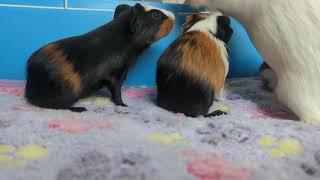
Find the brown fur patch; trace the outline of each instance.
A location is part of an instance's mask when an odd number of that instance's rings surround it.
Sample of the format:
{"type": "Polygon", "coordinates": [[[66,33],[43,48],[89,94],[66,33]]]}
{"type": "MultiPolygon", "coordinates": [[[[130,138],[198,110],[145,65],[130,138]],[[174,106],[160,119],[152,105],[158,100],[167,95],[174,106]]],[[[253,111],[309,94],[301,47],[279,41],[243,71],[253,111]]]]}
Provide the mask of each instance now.
{"type": "Polygon", "coordinates": [[[72,64],[67,61],[67,56],[61,51],[53,44],[52,44],[45,46],[42,51],[48,56],[49,56],[52,61],[56,64],[59,70],[62,77],[66,83],[68,83],[74,94],[79,94],[81,90],[81,82],[79,74],[76,71],[75,73],[74,67],[72,64]]]}
{"type": "Polygon", "coordinates": [[[208,83],[211,87],[214,92],[212,93],[217,93],[224,87],[225,79],[226,68],[223,59],[223,55],[219,49],[219,45],[206,34],[199,31],[193,31],[184,34],[179,40],[186,42],[178,45],[178,51],[182,53],[182,55],[179,67],[181,68],[182,73],[186,74],[199,80],[208,83]],[[188,41],[184,40],[188,39],[188,41]]]}
{"type": "Polygon", "coordinates": [[[156,35],[157,40],[158,40],[165,36],[171,32],[174,26],[174,20],[170,19],[172,18],[166,18],[168,19],[164,20],[159,29],[158,33],[156,35]]]}
{"type": "Polygon", "coordinates": [[[198,14],[193,14],[189,15],[186,17],[186,21],[182,26],[182,30],[183,32],[187,32],[194,24],[202,20],[206,19],[209,15],[210,14],[202,13],[196,13],[198,14]]]}

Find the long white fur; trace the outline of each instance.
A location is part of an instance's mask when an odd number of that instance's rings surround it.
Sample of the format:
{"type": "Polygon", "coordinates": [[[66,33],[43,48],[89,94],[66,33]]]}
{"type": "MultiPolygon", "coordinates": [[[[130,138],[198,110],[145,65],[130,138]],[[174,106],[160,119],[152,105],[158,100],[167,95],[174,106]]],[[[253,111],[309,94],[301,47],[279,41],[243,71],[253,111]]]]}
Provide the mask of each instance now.
{"type": "MultiPolygon", "coordinates": [[[[221,51],[222,59],[224,64],[225,72],[225,78],[227,75],[229,70],[229,66],[228,55],[225,43],[222,41],[213,36],[210,32],[211,31],[214,35],[218,30],[218,25],[217,20],[218,16],[222,16],[222,13],[218,11],[213,11],[215,12],[211,12],[209,17],[194,24],[188,31],[199,31],[204,33],[208,35],[218,46],[220,53],[221,51]]],[[[215,100],[220,101],[224,100],[223,95],[224,87],[223,87],[219,90],[220,91],[215,93],[215,100]]]]}
{"type": "MultiPolygon", "coordinates": [[[[279,100],[294,111],[295,113],[302,121],[314,124],[320,124],[320,35],[319,31],[320,27],[320,0],[204,0],[206,4],[202,5],[211,5],[236,18],[245,26],[256,47],[269,65],[277,74],[278,83],[275,91],[279,100]]],[[[199,1],[197,0],[188,0],[191,1],[199,1]]]]}
{"type": "Polygon", "coordinates": [[[153,6],[147,5],[143,5],[143,7],[144,7],[146,11],[150,11],[154,9],[159,10],[160,11],[173,20],[175,20],[175,15],[171,12],[167,10],[160,8],[155,7],[153,6]]]}

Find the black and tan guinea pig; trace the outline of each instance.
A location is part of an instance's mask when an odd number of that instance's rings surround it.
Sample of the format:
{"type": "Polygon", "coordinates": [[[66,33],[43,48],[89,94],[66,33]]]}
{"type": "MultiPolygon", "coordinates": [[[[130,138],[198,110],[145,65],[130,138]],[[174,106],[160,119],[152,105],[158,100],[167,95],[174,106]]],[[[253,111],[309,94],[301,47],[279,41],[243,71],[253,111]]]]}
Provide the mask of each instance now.
{"type": "Polygon", "coordinates": [[[225,112],[217,111],[208,114],[209,109],[214,100],[222,100],[225,81],[229,67],[228,55],[226,45],[232,36],[233,31],[230,25],[230,19],[219,12],[213,12],[209,13],[204,13],[189,15],[186,19],[186,23],[182,26],[183,34],[174,41],[164,52],[161,56],[157,64],[156,80],[158,91],[157,100],[157,104],[161,107],[170,111],[183,113],[187,116],[196,117],[201,115],[207,117],[225,114],[225,112]]]}
{"type": "Polygon", "coordinates": [[[46,45],[32,54],[27,63],[27,70],[25,96],[28,102],[39,107],[55,109],[68,109],[72,111],[79,112],[87,110],[81,107],[70,107],[81,98],[88,96],[97,90],[105,86],[110,90],[112,100],[116,105],[127,106],[122,102],[121,91],[121,87],[126,77],[129,67],[134,64],[139,54],[153,43],[167,35],[173,29],[175,17],[174,14],[168,11],[150,6],[137,3],[135,6],[123,5],[119,5],[116,9],[114,19],[110,22],[92,31],[85,34],[64,39],[46,45]]]}

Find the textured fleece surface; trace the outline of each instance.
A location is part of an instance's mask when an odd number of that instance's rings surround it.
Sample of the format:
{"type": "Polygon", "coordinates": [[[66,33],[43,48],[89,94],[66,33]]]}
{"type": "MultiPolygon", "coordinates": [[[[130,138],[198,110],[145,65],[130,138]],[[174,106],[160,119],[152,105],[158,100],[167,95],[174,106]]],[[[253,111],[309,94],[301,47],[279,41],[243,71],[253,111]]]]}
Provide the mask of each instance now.
{"type": "Polygon", "coordinates": [[[126,108],[115,107],[109,100],[107,91],[102,91],[91,97],[81,100],[76,106],[86,106],[89,112],[75,113],[69,111],[42,109],[27,104],[23,97],[23,90],[24,82],[0,80],[0,180],[152,180],[176,179],[189,180],[255,180],[291,180],[320,179],[320,127],[307,125],[297,121],[292,121],[297,118],[287,109],[280,105],[272,94],[262,89],[262,82],[259,78],[230,79],[226,88],[224,102],[214,102],[212,110],[219,109],[228,111],[228,115],[212,118],[188,118],[183,115],[169,112],[154,105],[156,89],[150,88],[123,88],[123,100],[130,107],[126,108]]]}

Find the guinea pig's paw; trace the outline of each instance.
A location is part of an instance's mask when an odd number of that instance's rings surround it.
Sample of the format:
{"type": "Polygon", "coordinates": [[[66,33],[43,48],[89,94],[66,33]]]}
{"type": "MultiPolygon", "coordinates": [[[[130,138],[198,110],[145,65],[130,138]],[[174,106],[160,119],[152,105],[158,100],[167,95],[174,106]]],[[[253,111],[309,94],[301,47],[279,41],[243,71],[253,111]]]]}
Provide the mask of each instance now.
{"type": "Polygon", "coordinates": [[[215,101],[219,102],[223,102],[225,98],[222,96],[216,96],[215,99],[215,101]]]}
{"type": "Polygon", "coordinates": [[[222,89],[218,90],[217,94],[216,92],[214,97],[215,101],[220,102],[224,101],[224,88],[220,88],[222,89]]]}
{"type": "Polygon", "coordinates": [[[121,104],[118,104],[118,106],[123,107],[129,107],[125,104],[123,103],[119,103],[121,104]]]}
{"type": "Polygon", "coordinates": [[[221,110],[216,110],[206,115],[203,116],[205,117],[215,117],[223,115],[227,115],[227,113],[221,110]]]}
{"type": "Polygon", "coordinates": [[[113,100],[113,101],[116,106],[127,107],[129,107],[124,103],[123,102],[120,98],[120,100],[113,100]]]}
{"type": "Polygon", "coordinates": [[[87,109],[83,107],[69,107],[68,109],[73,112],[80,113],[87,111],[87,109]]]}
{"type": "Polygon", "coordinates": [[[114,109],[115,112],[121,114],[129,114],[130,113],[130,109],[126,106],[116,106],[114,109]]]}

